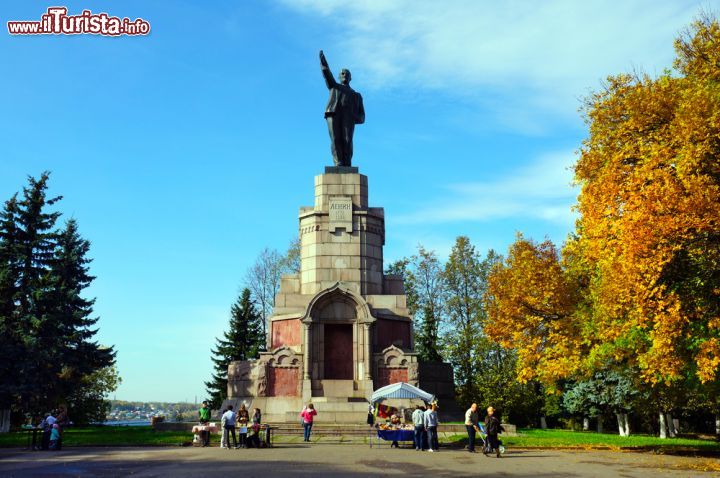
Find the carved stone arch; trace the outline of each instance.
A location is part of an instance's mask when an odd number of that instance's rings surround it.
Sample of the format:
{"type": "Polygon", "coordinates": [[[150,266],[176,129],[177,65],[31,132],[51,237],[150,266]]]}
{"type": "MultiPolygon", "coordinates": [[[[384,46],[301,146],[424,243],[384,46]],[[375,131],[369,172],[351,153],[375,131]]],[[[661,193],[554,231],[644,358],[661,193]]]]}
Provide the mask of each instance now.
{"type": "Polygon", "coordinates": [[[277,368],[299,368],[302,362],[302,358],[300,355],[296,354],[294,350],[287,346],[282,346],[272,351],[271,354],[267,360],[269,366],[277,368]]]}
{"type": "Polygon", "coordinates": [[[304,323],[334,321],[368,323],[375,322],[375,318],[372,313],[370,307],[364,299],[341,282],[337,282],[335,285],[319,293],[310,301],[302,318],[304,323]]]}
{"type": "Polygon", "coordinates": [[[391,345],[382,351],[380,360],[378,361],[378,365],[385,368],[405,368],[408,366],[409,362],[403,350],[393,345],[391,345]]]}

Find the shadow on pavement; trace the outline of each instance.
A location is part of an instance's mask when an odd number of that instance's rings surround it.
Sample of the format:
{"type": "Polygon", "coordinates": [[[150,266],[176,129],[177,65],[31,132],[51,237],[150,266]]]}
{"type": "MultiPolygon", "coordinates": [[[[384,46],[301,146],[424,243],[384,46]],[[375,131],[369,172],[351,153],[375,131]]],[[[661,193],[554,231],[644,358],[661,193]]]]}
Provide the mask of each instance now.
{"type": "MultiPolygon", "coordinates": [[[[0,460],[0,476],[5,478],[106,477],[192,477],[235,476],[272,478],[311,477],[360,477],[395,474],[452,478],[467,476],[477,476],[486,472],[521,478],[577,477],[577,474],[536,472],[530,473],[518,473],[511,469],[493,473],[485,469],[491,463],[481,459],[475,460],[468,453],[467,460],[459,459],[462,453],[452,453],[454,465],[451,469],[433,461],[423,464],[393,461],[392,457],[365,455],[352,464],[336,463],[315,463],[311,461],[293,461],[282,458],[282,449],[268,450],[265,456],[254,455],[247,460],[243,459],[240,451],[231,458],[216,454],[205,456],[186,456],[173,450],[171,455],[176,459],[170,459],[161,452],[138,455],[133,453],[123,456],[122,450],[96,450],[84,449],[82,455],[73,454],[72,450],[49,454],[26,453],[22,454],[3,454],[0,460]],[[471,469],[457,469],[469,465],[471,469]]],[[[531,456],[519,454],[515,457],[531,456]]],[[[449,456],[450,452],[443,453],[449,456]]]]}

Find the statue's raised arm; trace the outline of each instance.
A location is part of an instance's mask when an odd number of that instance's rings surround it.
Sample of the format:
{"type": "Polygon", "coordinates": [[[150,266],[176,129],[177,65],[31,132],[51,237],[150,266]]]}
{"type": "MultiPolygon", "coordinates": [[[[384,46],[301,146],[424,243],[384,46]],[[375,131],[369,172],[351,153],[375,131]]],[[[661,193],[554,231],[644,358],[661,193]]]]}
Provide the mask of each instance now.
{"type": "Polygon", "coordinates": [[[320,57],[321,71],[325,80],[328,90],[336,86],[336,80],[334,79],[324,54],[322,50],[320,50],[319,57],[320,57]]]}

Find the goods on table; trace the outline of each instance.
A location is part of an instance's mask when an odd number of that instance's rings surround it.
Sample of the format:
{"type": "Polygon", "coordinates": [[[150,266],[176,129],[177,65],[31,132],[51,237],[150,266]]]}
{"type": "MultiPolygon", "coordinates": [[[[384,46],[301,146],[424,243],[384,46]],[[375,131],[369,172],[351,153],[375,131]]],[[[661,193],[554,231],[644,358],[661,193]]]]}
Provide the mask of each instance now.
{"type": "Polygon", "coordinates": [[[377,428],[381,430],[414,430],[413,426],[409,424],[402,425],[401,423],[400,425],[394,424],[386,423],[384,424],[379,424],[378,423],[377,428]]]}
{"type": "Polygon", "coordinates": [[[192,433],[196,434],[200,432],[204,432],[207,431],[211,433],[217,433],[219,429],[216,423],[211,422],[206,425],[197,425],[193,426],[192,431],[192,433]]]}

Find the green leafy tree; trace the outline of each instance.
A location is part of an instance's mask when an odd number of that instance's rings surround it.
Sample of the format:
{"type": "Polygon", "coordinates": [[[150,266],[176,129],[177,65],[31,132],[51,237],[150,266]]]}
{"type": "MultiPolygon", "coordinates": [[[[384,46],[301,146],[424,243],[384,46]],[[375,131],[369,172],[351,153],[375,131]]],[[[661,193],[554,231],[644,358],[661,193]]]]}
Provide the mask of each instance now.
{"type": "Polygon", "coordinates": [[[467,236],[459,236],[456,240],[444,269],[444,276],[448,296],[446,304],[448,316],[448,326],[443,337],[445,355],[455,370],[456,391],[460,403],[470,403],[476,395],[476,376],[478,359],[477,347],[483,335],[484,318],[483,299],[486,289],[486,281],[487,275],[481,263],[481,258],[467,236]]]}
{"type": "Polygon", "coordinates": [[[598,418],[598,431],[602,431],[602,417],[609,413],[615,413],[618,419],[618,431],[621,436],[629,436],[630,430],[627,415],[632,409],[635,399],[640,394],[632,379],[626,371],[621,372],[613,371],[596,372],[591,378],[579,382],[567,388],[563,395],[563,404],[569,413],[598,418]]]}
{"type": "Polygon", "coordinates": [[[111,402],[107,398],[123,382],[114,365],[98,369],[81,377],[79,385],[73,389],[67,399],[68,408],[71,412],[71,419],[76,424],[83,424],[98,423],[104,421],[111,406],[111,402]]]}
{"type": "Polygon", "coordinates": [[[429,251],[419,245],[417,254],[412,257],[414,284],[416,290],[417,310],[415,317],[418,329],[416,341],[416,347],[422,361],[443,361],[440,353],[439,330],[445,314],[446,306],[445,302],[446,290],[443,268],[434,251],[429,251]]]}
{"type": "Polygon", "coordinates": [[[216,345],[212,352],[211,359],[214,365],[214,372],[210,381],[204,383],[210,397],[209,401],[212,408],[218,408],[227,397],[228,365],[233,361],[256,359],[264,348],[265,341],[262,330],[262,318],[255,308],[251,298],[251,291],[246,287],[231,307],[231,314],[228,330],[223,334],[223,338],[216,339],[216,345]]]}
{"type": "Polygon", "coordinates": [[[538,384],[534,382],[522,383],[516,380],[516,353],[513,349],[508,350],[482,336],[475,345],[475,355],[477,362],[475,366],[475,375],[476,381],[473,400],[481,405],[481,409],[491,405],[500,413],[503,420],[518,425],[529,425],[533,424],[543,405],[543,394],[538,391],[538,384]]]}
{"type": "MultiPolygon", "coordinates": [[[[411,258],[404,257],[393,262],[386,267],[385,271],[385,275],[392,275],[400,277],[402,279],[406,296],[406,302],[408,310],[411,315],[416,315],[418,308],[418,295],[417,291],[416,278],[411,267],[411,258]]],[[[415,337],[417,343],[417,334],[415,337]]]]}
{"type": "Polygon", "coordinates": [[[443,267],[434,251],[428,251],[421,244],[418,248],[418,253],[408,258],[403,258],[394,262],[387,267],[385,273],[400,276],[403,280],[409,314],[413,316],[415,349],[419,354],[420,361],[442,361],[439,349],[439,329],[442,321],[445,308],[445,292],[443,272],[443,267]]]}

